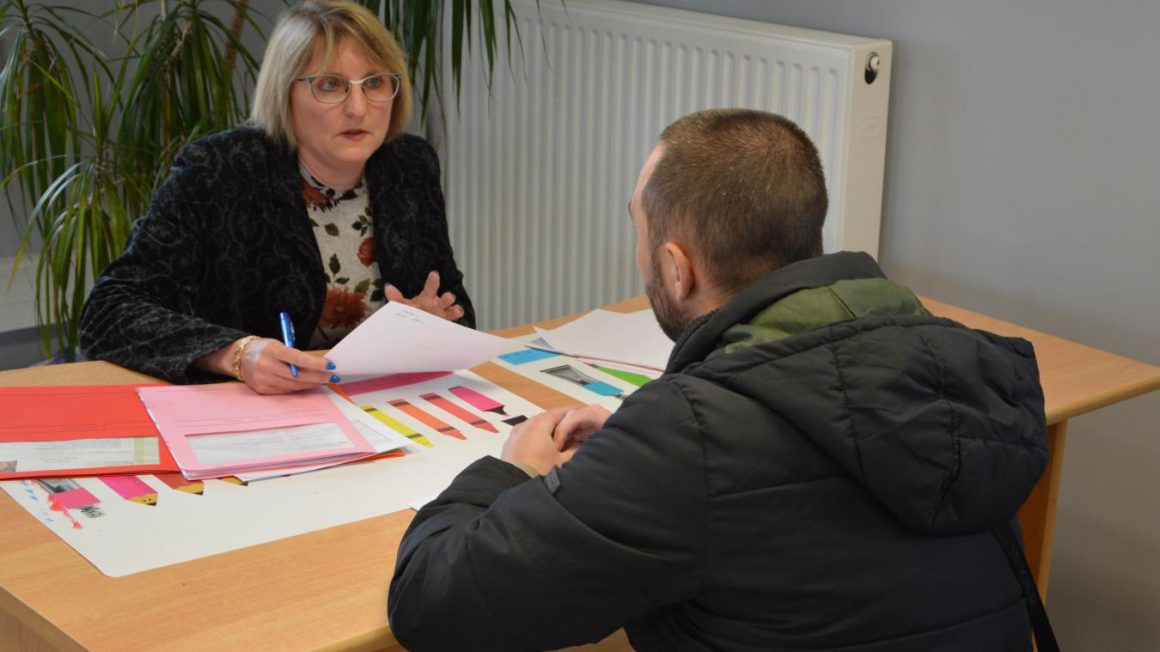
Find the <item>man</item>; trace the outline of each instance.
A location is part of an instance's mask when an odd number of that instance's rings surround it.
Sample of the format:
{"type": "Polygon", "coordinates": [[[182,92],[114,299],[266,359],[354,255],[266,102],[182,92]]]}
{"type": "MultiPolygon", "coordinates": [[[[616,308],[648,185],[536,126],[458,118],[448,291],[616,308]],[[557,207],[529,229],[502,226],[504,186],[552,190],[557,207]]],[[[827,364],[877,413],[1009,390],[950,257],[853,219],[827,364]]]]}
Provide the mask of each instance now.
{"type": "Polygon", "coordinates": [[[643,168],[628,209],[637,235],[636,261],[659,323],[676,342],[665,376],[638,389],[611,417],[594,408],[550,411],[513,430],[500,459],[484,458],[465,470],[441,496],[418,513],[401,545],[388,603],[392,629],[402,644],[416,650],[544,649],[595,641],[622,627],[639,650],[1028,650],[1031,630],[1022,591],[996,533],[1007,529],[1046,463],[1046,429],[1036,363],[1030,343],[972,330],[929,314],[910,290],[888,281],[870,256],[858,253],[820,254],[827,191],[816,151],[803,131],[782,117],[748,110],[716,110],[689,115],[667,128],[643,168]]]}

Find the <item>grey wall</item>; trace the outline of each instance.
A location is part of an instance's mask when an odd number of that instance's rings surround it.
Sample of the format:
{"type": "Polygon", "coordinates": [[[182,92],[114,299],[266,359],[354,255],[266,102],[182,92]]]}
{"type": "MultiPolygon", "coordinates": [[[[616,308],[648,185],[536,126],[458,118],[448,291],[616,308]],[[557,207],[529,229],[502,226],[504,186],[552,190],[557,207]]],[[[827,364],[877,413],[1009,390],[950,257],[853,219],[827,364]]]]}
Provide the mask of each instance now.
{"type": "MultiPolygon", "coordinates": [[[[16,221],[12,218],[7,204],[0,195],[0,258],[14,256],[17,252],[21,238],[21,232],[16,221]]],[[[7,269],[0,269],[0,280],[7,281],[7,269]]]]}
{"type": "MultiPolygon", "coordinates": [[[[20,232],[11,215],[8,207],[8,203],[5,193],[0,192],[0,258],[14,256],[18,249],[20,238],[20,232]]],[[[11,49],[6,39],[0,46],[0,61],[7,60],[11,49]]],[[[0,279],[6,280],[5,270],[0,268],[0,279]]]]}
{"type": "MultiPolygon", "coordinates": [[[[923,2],[896,0],[647,0],[652,4],[889,39],[895,44],[880,258],[888,274],[926,295],[1160,366],[1160,130],[1156,125],[1160,100],[1154,37],[1160,22],[1160,2],[1067,0],[930,0],[923,2]]],[[[1160,488],[1152,480],[1160,461],[1160,397],[1159,393],[1073,420],[1067,440],[1048,606],[1064,650],[1153,650],[1160,647],[1160,488]]]]}

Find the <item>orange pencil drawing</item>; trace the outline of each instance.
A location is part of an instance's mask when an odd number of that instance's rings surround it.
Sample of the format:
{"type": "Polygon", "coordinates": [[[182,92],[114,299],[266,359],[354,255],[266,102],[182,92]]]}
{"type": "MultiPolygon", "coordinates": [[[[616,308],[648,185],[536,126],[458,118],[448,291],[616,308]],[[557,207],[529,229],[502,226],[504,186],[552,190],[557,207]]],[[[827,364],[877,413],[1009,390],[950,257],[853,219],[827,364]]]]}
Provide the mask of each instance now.
{"type": "Polygon", "coordinates": [[[436,430],[442,434],[466,441],[466,437],[456,428],[444,422],[437,417],[403,399],[396,399],[389,402],[389,404],[426,425],[436,430]]]}

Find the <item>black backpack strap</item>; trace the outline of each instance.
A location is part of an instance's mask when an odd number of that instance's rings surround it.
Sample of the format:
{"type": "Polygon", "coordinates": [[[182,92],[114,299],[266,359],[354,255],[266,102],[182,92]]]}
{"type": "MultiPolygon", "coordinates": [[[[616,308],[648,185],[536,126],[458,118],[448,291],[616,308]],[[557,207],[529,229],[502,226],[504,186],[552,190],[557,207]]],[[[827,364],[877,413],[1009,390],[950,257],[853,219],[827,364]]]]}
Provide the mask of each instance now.
{"type": "Polygon", "coordinates": [[[1012,525],[1008,523],[992,531],[998,540],[1021,587],[1032,627],[1038,652],[1059,652],[1059,647],[1050,624],[1046,611],[1033,577],[1022,547],[1015,534],[1012,525]]]}

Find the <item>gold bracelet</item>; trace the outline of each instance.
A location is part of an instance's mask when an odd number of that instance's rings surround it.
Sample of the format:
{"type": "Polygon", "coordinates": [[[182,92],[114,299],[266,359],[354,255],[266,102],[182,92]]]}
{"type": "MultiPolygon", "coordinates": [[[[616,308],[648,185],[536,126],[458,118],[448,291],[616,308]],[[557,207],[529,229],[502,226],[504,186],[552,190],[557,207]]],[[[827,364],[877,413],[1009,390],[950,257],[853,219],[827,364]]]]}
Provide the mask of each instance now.
{"type": "Polygon", "coordinates": [[[251,341],[260,337],[256,335],[248,335],[239,340],[234,350],[232,361],[233,374],[238,381],[245,382],[242,371],[241,363],[243,354],[245,349],[251,341]]]}

